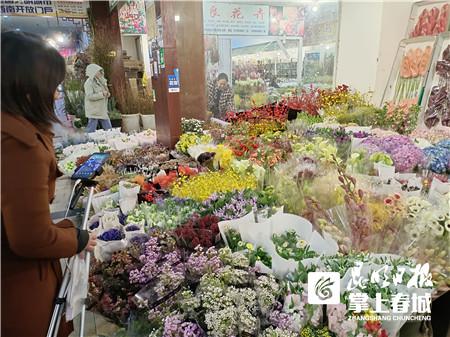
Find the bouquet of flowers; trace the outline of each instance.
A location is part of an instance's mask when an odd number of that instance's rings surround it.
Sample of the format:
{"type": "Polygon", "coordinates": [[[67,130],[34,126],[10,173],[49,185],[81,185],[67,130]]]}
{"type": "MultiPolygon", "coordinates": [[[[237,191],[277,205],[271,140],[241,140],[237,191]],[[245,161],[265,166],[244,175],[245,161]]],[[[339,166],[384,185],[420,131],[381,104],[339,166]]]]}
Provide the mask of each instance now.
{"type": "Polygon", "coordinates": [[[155,203],[143,203],[139,206],[144,216],[148,227],[152,227],[156,226],[161,228],[174,229],[187,221],[193,214],[199,210],[199,206],[198,203],[190,199],[168,198],[164,199],[157,199],[155,203]]]}
{"type": "Polygon", "coordinates": [[[199,135],[196,133],[192,132],[188,132],[181,135],[179,140],[176,145],[176,149],[182,153],[187,153],[187,151],[191,146],[201,144],[208,144],[212,142],[212,138],[210,135],[204,134],[199,135]]]}
{"type": "Polygon", "coordinates": [[[250,174],[239,175],[231,169],[220,172],[209,172],[200,174],[189,179],[181,176],[172,187],[171,192],[172,195],[179,198],[191,198],[197,201],[203,201],[207,199],[215,193],[225,192],[237,190],[251,189],[255,189],[257,184],[255,176],[250,174]]]}
{"type": "Polygon", "coordinates": [[[189,132],[194,133],[199,135],[203,134],[203,128],[204,122],[200,120],[192,118],[193,119],[188,119],[183,117],[182,119],[181,117],[181,125],[182,133],[187,133],[189,132]]]}
{"type": "Polygon", "coordinates": [[[406,136],[396,135],[398,136],[389,136],[380,138],[378,137],[369,137],[362,142],[363,147],[367,149],[372,149],[371,152],[378,152],[383,151],[390,155],[398,172],[408,172],[423,164],[424,155],[423,151],[416,147],[410,138],[406,136]]]}
{"type": "Polygon", "coordinates": [[[189,220],[188,222],[175,229],[174,233],[181,247],[193,250],[199,245],[208,248],[214,245],[218,241],[219,228],[218,226],[219,218],[213,215],[200,216],[194,214],[189,220]]]}

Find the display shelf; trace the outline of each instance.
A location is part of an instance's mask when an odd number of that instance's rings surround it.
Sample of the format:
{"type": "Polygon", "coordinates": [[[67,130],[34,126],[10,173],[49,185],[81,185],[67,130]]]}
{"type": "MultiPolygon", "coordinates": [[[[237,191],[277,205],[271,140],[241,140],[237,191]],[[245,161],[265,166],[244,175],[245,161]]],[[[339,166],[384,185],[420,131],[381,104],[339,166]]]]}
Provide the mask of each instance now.
{"type": "MultiPolygon", "coordinates": [[[[424,120],[426,111],[429,108],[430,98],[433,88],[441,86],[446,84],[439,82],[445,80],[440,78],[436,71],[436,68],[438,61],[442,60],[444,51],[450,46],[450,32],[445,32],[447,33],[442,34],[437,38],[435,50],[430,66],[430,70],[427,77],[424,91],[422,108],[421,110],[421,114],[419,117],[419,126],[425,126],[424,120]]],[[[439,120],[439,125],[441,124],[439,120]]],[[[447,93],[449,95],[448,90],[447,93]]],[[[448,82],[447,85],[448,88],[448,82]]]]}
{"type": "Polygon", "coordinates": [[[418,38],[406,39],[401,41],[397,52],[389,78],[387,86],[384,93],[382,103],[391,102],[397,104],[416,102],[420,105],[423,89],[430,67],[430,63],[434,50],[436,42],[436,37],[416,37],[418,38]]]}

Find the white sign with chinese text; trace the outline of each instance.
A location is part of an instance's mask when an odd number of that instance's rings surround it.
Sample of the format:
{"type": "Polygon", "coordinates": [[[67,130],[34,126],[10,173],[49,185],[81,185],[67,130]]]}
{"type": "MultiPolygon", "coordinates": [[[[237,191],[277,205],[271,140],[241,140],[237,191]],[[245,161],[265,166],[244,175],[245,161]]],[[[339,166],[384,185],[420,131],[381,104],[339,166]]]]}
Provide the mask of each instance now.
{"type": "Polygon", "coordinates": [[[261,35],[266,36],[269,32],[269,6],[259,5],[250,5],[239,3],[234,4],[230,3],[203,2],[203,12],[204,34],[221,35],[261,35]]]}

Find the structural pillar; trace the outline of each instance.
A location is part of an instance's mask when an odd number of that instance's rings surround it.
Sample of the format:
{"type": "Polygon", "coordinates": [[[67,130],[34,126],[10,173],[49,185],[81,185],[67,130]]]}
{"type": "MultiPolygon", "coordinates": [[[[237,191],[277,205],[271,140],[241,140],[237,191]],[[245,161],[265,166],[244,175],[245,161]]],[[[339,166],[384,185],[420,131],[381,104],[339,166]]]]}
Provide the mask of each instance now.
{"type": "Polygon", "coordinates": [[[164,53],[164,63],[165,67],[160,69],[160,73],[152,78],[152,85],[155,92],[155,116],[158,142],[172,148],[178,140],[181,132],[181,117],[202,119],[206,119],[206,87],[204,55],[202,3],[194,1],[171,1],[165,0],[155,2],[156,17],[162,19],[162,34],[164,53]],[[180,92],[169,92],[169,85],[168,76],[175,74],[175,69],[179,69],[180,92]]]}

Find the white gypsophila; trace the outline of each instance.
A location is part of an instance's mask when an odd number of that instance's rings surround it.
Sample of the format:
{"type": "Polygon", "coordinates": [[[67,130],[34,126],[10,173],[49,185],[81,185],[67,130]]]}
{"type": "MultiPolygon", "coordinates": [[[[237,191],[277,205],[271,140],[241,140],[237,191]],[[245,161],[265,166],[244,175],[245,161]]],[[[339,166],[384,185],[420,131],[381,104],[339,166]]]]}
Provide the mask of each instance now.
{"type": "Polygon", "coordinates": [[[244,307],[240,306],[237,308],[239,313],[238,318],[238,328],[239,332],[244,333],[246,333],[252,335],[256,332],[258,325],[258,321],[257,317],[253,316],[249,310],[244,307]]]}
{"type": "Polygon", "coordinates": [[[205,314],[205,322],[207,326],[210,336],[217,337],[227,337],[231,336],[236,335],[237,326],[238,320],[237,321],[238,313],[234,306],[229,306],[229,307],[213,312],[209,312],[205,314]]]}

